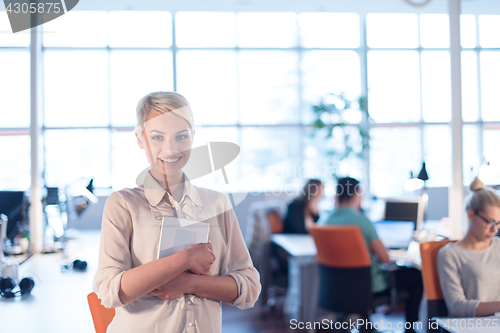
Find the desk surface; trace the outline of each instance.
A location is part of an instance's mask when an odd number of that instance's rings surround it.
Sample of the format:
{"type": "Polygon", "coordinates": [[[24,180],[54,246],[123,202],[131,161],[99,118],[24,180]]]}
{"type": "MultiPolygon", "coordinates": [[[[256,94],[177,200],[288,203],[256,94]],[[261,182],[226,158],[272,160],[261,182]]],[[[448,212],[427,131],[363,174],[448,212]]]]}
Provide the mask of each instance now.
{"type": "Polygon", "coordinates": [[[2,332],[30,333],[34,332],[41,333],[82,333],[95,332],[86,297],[92,290],[91,283],[97,269],[98,253],[100,237],[100,231],[81,231],[76,240],[71,240],[63,253],[47,254],[35,254],[19,267],[19,278],[30,276],[35,280],[35,286],[30,296],[23,298],[8,299],[0,298],[0,312],[3,318],[0,328],[2,332]],[[84,272],[70,271],[62,271],[61,266],[72,263],[76,259],[86,260],[89,268],[84,272]]]}
{"type": "Polygon", "coordinates": [[[272,242],[276,244],[281,247],[291,255],[295,257],[305,257],[316,256],[317,250],[313,239],[310,235],[306,234],[273,234],[271,237],[272,242]]]}
{"type": "MultiPolygon", "coordinates": [[[[286,250],[292,257],[316,257],[317,251],[313,238],[310,235],[284,234],[275,234],[271,236],[271,241],[286,250]]],[[[411,265],[420,269],[421,261],[419,249],[419,244],[416,242],[411,242],[408,250],[390,250],[388,251],[390,259],[402,266],[407,265],[411,265]]]]}
{"type": "Polygon", "coordinates": [[[443,328],[447,331],[453,333],[496,333],[500,332],[500,317],[496,316],[489,316],[487,317],[463,318],[437,318],[438,325],[443,328]]]}

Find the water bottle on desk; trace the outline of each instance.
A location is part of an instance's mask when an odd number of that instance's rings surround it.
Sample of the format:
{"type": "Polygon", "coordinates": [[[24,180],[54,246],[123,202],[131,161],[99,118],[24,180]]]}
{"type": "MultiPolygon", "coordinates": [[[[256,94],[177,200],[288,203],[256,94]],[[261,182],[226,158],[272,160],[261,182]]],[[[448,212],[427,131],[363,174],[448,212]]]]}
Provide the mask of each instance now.
{"type": "Polygon", "coordinates": [[[4,214],[0,214],[0,276],[1,274],[3,269],[4,263],[4,248],[6,236],[6,232],[8,220],[7,216],[4,214]]]}
{"type": "Polygon", "coordinates": [[[18,273],[19,269],[19,263],[17,259],[16,258],[8,257],[3,257],[1,261],[2,261],[1,268],[1,273],[0,275],[3,277],[8,277],[12,278],[17,284],[19,281],[19,277],[18,273]]]}

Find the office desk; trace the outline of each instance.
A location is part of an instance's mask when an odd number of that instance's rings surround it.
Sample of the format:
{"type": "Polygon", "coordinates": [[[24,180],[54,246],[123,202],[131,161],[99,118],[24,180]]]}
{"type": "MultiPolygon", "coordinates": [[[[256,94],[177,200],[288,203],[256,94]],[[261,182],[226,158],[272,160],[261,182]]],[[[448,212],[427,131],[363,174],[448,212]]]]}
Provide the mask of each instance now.
{"type": "Polygon", "coordinates": [[[0,297],[0,309],[1,317],[0,332],[35,333],[87,333],[95,331],[86,296],[92,291],[91,283],[97,269],[98,253],[100,237],[100,231],[83,231],[79,233],[77,240],[69,241],[67,247],[63,253],[45,254],[35,254],[19,267],[19,278],[30,276],[35,280],[35,286],[30,296],[23,298],[8,299],[0,297]],[[70,264],[75,258],[88,261],[88,267],[85,272],[71,271],[62,271],[61,267],[66,264],[70,264]]]}
{"type": "Polygon", "coordinates": [[[316,320],[319,288],[319,276],[316,258],[317,251],[314,241],[310,235],[282,234],[275,234],[271,236],[271,241],[285,250],[290,256],[288,259],[288,285],[286,298],[284,307],[284,311],[290,318],[305,322],[312,322],[316,320]]]}
{"type": "MultiPolygon", "coordinates": [[[[284,311],[286,315],[293,319],[304,322],[312,322],[317,319],[318,307],[319,279],[318,265],[316,259],[317,250],[313,238],[309,235],[283,234],[275,234],[271,236],[271,241],[282,248],[290,254],[288,261],[289,279],[284,311]]],[[[420,269],[421,261],[420,257],[419,244],[416,242],[412,242],[407,250],[389,250],[389,256],[391,261],[395,261],[398,265],[414,267],[420,269]]]]}
{"type": "Polygon", "coordinates": [[[437,318],[438,325],[446,331],[452,333],[496,333],[500,332],[500,317],[494,316],[487,316],[489,317],[461,318],[437,318]]]}
{"type": "Polygon", "coordinates": [[[405,266],[412,267],[416,268],[420,270],[421,268],[420,245],[417,241],[411,241],[407,250],[389,250],[388,252],[390,260],[394,262],[400,266],[405,266]]]}

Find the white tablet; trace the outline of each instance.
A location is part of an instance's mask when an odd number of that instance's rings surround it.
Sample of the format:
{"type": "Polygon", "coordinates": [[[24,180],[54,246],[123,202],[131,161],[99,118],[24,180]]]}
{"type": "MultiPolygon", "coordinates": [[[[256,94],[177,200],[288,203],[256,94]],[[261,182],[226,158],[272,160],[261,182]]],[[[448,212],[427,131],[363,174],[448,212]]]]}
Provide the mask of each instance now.
{"type": "Polygon", "coordinates": [[[207,243],[209,234],[209,223],[204,221],[191,220],[172,216],[164,216],[162,224],[158,254],[158,258],[166,257],[185,249],[192,245],[199,243],[207,243]]]}

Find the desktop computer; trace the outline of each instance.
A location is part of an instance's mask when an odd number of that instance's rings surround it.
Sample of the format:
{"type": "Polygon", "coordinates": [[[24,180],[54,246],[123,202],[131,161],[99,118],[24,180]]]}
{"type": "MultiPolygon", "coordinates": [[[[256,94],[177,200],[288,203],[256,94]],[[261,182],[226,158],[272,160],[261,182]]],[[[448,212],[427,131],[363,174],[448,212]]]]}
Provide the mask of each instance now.
{"type": "Polygon", "coordinates": [[[424,212],[424,206],[422,201],[419,197],[415,199],[402,200],[394,199],[386,199],[385,204],[384,216],[383,220],[390,221],[408,221],[414,223],[414,230],[417,231],[421,230],[424,212]]]}

